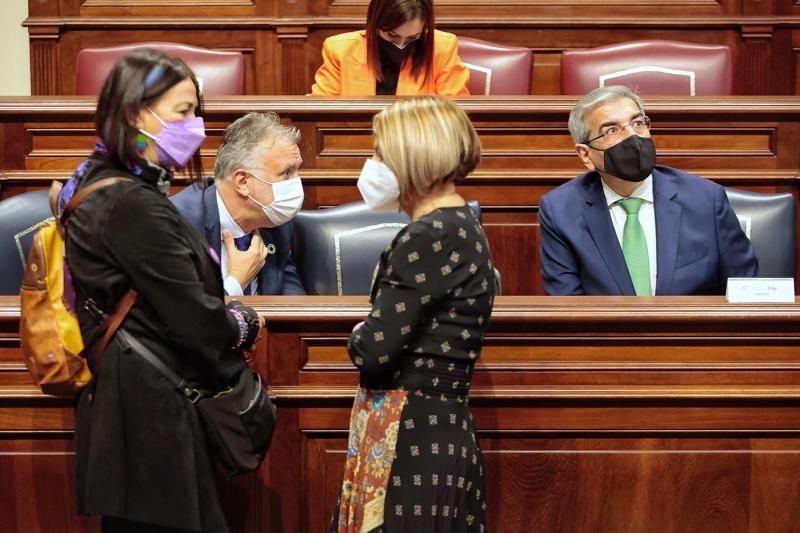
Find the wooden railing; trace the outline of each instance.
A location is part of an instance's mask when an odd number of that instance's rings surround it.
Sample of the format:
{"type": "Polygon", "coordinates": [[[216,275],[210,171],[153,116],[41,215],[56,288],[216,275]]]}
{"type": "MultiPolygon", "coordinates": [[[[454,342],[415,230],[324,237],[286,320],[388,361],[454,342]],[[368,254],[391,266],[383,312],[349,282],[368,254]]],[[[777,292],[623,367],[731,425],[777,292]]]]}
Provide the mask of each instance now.
{"type": "MultiPolygon", "coordinates": [[[[480,168],[467,179],[461,190],[465,197],[479,201],[496,264],[503,274],[506,294],[519,295],[544,294],[539,272],[539,237],[538,208],[540,196],[583,171],[566,128],[568,114],[576,101],[575,97],[475,97],[459,100],[472,119],[484,145],[480,168]]],[[[800,97],[663,98],[646,98],[646,110],[653,120],[652,134],[658,151],[658,163],[673,166],[714,180],[728,186],[763,192],[800,192],[800,97]]],[[[360,199],[354,183],[365,160],[372,155],[371,121],[374,114],[395,99],[339,99],[283,97],[235,97],[208,99],[205,116],[209,138],[203,148],[205,168],[211,170],[223,129],[233,120],[252,110],[273,110],[301,130],[302,175],[306,191],[305,210],[336,205],[360,199]]],[[[0,199],[31,189],[47,187],[52,179],[68,177],[94,144],[93,115],[96,103],[91,98],[0,98],[0,199]]],[[[175,189],[187,182],[178,180],[175,189]]]]}
{"type": "MultiPolygon", "coordinates": [[[[486,464],[489,531],[734,531],[738,532],[793,531],[797,526],[800,488],[795,480],[800,463],[800,311],[798,305],[731,305],[716,297],[596,298],[498,297],[485,344],[472,381],[471,403],[486,464]]],[[[232,531],[325,531],[339,489],[349,416],[358,376],[347,355],[344,343],[353,325],[368,312],[366,299],[358,297],[256,297],[245,300],[266,317],[267,331],[256,351],[256,364],[267,380],[279,409],[279,425],[266,463],[254,474],[221,483],[232,531]]],[[[93,522],[79,521],[74,514],[71,435],[74,428],[71,403],[43,396],[33,385],[21,362],[18,340],[18,299],[0,296],[0,474],[6,488],[0,501],[5,531],[95,531],[93,522]],[[48,505],[36,505],[36,499],[48,497],[48,505]]]]}

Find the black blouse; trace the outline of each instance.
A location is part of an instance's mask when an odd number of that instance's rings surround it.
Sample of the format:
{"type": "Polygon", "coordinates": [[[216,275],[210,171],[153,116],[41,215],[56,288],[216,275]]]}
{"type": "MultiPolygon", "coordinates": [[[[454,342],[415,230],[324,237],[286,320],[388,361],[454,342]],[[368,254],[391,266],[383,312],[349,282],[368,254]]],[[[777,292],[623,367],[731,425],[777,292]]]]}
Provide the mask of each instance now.
{"type": "Polygon", "coordinates": [[[383,50],[379,50],[383,81],[379,80],[376,81],[376,95],[395,95],[396,93],[400,70],[400,65],[396,64],[383,50]]]}
{"type": "Polygon", "coordinates": [[[350,357],[361,372],[361,384],[369,388],[414,386],[414,365],[405,364],[423,355],[473,363],[479,356],[491,313],[495,290],[493,265],[489,248],[483,229],[470,208],[465,207],[440,208],[416,220],[400,231],[390,246],[381,256],[378,275],[372,291],[372,310],[362,326],[351,334],[348,345],[350,357]]]}

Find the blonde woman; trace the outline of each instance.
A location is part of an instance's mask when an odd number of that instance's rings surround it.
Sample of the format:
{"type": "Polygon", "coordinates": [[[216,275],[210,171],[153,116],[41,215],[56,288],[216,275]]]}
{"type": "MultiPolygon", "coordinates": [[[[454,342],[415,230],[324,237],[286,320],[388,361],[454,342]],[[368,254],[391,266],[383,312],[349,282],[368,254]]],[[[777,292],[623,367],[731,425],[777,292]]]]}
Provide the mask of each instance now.
{"type": "Polygon", "coordinates": [[[349,355],[360,372],[360,385],[351,416],[349,444],[340,498],[331,525],[331,531],[485,531],[484,477],[481,454],[468,404],[469,387],[474,365],[479,358],[495,295],[493,267],[486,237],[478,220],[455,188],[476,166],[480,159],[480,140],[466,115],[455,103],[435,96],[399,101],[374,118],[375,156],[365,164],[357,185],[368,205],[375,210],[402,210],[413,221],[399,233],[381,257],[371,295],[372,311],[354,330],[348,341],[349,355]]]}

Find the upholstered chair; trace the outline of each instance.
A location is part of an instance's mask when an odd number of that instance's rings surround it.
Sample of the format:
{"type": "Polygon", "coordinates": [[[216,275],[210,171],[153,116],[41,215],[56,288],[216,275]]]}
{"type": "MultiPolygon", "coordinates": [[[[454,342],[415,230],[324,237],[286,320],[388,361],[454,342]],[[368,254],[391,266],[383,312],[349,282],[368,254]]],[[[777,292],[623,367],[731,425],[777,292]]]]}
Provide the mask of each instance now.
{"type": "MultiPolygon", "coordinates": [[[[293,220],[293,253],[299,273],[308,294],[333,295],[362,295],[369,294],[376,268],[382,252],[392,241],[399,231],[410,222],[406,214],[395,212],[371,212],[364,202],[355,202],[331,208],[301,211],[293,220]]],[[[480,219],[480,208],[477,202],[469,203],[480,219]]]]}
{"type": "Polygon", "coordinates": [[[565,51],[561,58],[561,94],[583,95],[596,88],[611,85],[627,85],[640,95],[732,95],[733,82],[731,52],[727,45],[704,45],[674,41],[658,40],[640,40],[599,47],[594,49],[565,51]]]}
{"type": "Polygon", "coordinates": [[[244,60],[241,52],[211,50],[183,44],[162,42],[144,42],[105,48],[86,48],[80,51],[77,58],[76,77],[76,95],[98,95],[107,76],[116,61],[129,51],[141,47],[149,47],[182,58],[192,70],[199,81],[203,95],[207,96],[224,95],[244,95],[244,60]]]}
{"type": "Polygon", "coordinates": [[[789,193],[773,194],[752,192],[726,187],[726,192],[731,205],[745,233],[750,239],[759,262],[761,277],[794,277],[795,263],[796,204],[793,195],[789,193]]]}
{"type": "Polygon", "coordinates": [[[529,95],[531,88],[531,73],[533,66],[533,58],[531,49],[523,47],[507,46],[467,37],[458,37],[459,47],[459,55],[470,71],[470,79],[468,86],[471,95],[529,95]]]}

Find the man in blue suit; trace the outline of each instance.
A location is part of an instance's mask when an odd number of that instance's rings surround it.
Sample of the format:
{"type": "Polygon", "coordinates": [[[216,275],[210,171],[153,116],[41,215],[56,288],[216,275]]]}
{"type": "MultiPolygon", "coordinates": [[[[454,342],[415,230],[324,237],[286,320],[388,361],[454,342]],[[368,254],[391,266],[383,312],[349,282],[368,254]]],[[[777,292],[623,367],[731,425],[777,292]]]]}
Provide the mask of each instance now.
{"type": "Polygon", "coordinates": [[[729,204],[723,186],[670,167],[655,165],[655,148],[650,136],[650,120],[646,116],[640,98],[623,85],[595,89],[580,100],[570,114],[569,127],[578,156],[589,171],[562,185],[542,197],[539,214],[541,229],[541,269],[545,291],[551,295],[681,295],[724,294],[728,277],[753,277],[758,275],[758,262],[752,247],[729,204]]]}
{"type": "Polygon", "coordinates": [[[302,159],[298,146],[300,134],[296,128],[283,126],[275,113],[250,113],[232,123],[225,131],[216,161],[214,183],[203,189],[191,186],[171,197],[172,202],[197,231],[204,236],[220,261],[226,294],[233,296],[256,294],[280,295],[306,294],[291,255],[291,220],[302,206],[304,195],[301,181],[298,174],[302,159]]]}

